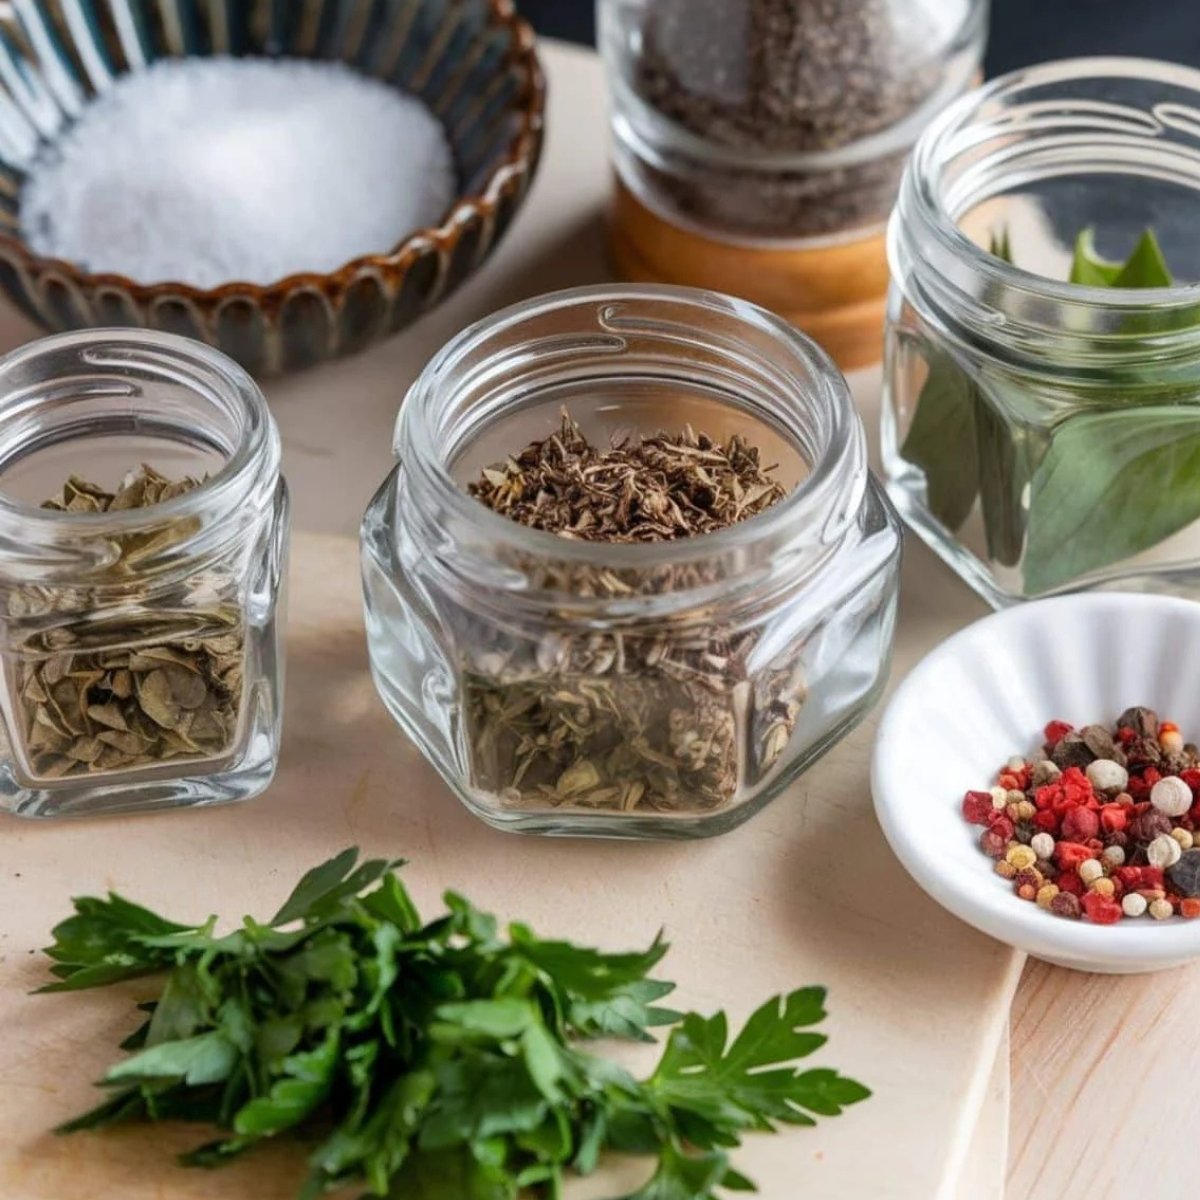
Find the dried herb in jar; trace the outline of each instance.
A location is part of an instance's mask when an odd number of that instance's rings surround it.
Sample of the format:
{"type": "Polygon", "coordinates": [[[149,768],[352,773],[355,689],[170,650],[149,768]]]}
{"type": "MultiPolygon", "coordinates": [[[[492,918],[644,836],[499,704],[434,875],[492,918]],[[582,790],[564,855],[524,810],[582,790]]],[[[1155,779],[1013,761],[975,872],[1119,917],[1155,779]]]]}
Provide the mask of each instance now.
{"type": "MultiPolygon", "coordinates": [[[[9,627],[33,631],[18,634],[12,651],[29,768],[34,777],[47,780],[143,767],[181,758],[210,758],[229,750],[236,733],[242,693],[244,636],[242,614],[218,579],[198,577],[189,582],[187,594],[151,602],[139,573],[142,562],[183,540],[194,531],[193,519],[182,516],[141,531],[113,536],[111,561],[83,587],[24,586],[8,598],[9,627]]],[[[100,513],[147,508],[184,494],[201,485],[197,479],[170,480],[147,466],[129,474],[115,493],[73,476],[43,507],[65,513],[100,513]]]]}
{"type": "MultiPolygon", "coordinates": [[[[567,614],[535,645],[500,631],[477,631],[465,671],[465,704],[475,784],[515,806],[563,806],[629,812],[711,810],[730,802],[746,780],[759,780],[778,761],[794,728],[806,687],[799,658],[751,669],[758,632],[665,621],[640,623],[635,633],[616,629],[572,631],[567,614]]],[[[723,444],[689,429],[676,436],[664,433],[603,448],[592,445],[566,414],[559,431],[490,469],[468,489],[478,501],[522,524],[578,541],[630,543],[666,542],[718,531],[763,512],[787,494],[755,449],[736,435],[723,444]]],[[[656,594],[707,582],[694,564],[633,573],[572,563],[542,582],[576,596],[607,599],[656,594]]]]}

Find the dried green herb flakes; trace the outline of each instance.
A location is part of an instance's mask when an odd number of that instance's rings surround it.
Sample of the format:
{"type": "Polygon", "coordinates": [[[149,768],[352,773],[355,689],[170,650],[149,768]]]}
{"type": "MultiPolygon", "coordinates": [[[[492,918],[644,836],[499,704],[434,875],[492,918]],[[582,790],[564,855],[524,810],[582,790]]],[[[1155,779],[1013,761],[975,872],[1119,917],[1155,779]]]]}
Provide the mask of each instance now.
{"type": "MultiPolygon", "coordinates": [[[[138,563],[184,538],[191,530],[191,519],[181,518],[116,538],[114,561],[85,588],[27,586],[9,596],[9,620],[14,629],[28,623],[34,631],[17,638],[16,684],[29,767],[35,777],[46,780],[136,768],[182,758],[209,758],[227,751],[236,735],[243,687],[244,639],[242,613],[210,578],[201,582],[204,604],[167,604],[150,600],[138,583],[138,563]]],[[[113,493],[73,476],[45,507],[71,513],[97,513],[148,507],[192,490],[200,482],[191,478],[173,481],[144,466],[113,493]]]]}

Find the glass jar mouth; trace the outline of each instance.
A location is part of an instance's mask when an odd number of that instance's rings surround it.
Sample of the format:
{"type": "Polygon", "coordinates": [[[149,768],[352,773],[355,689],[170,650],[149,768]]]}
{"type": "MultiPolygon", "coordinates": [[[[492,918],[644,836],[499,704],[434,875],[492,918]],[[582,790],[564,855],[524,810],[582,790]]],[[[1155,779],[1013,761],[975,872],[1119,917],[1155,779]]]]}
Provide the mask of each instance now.
{"type": "MultiPolygon", "coordinates": [[[[235,511],[263,481],[264,467],[278,457],[278,438],[261,390],[242,368],[214,348],[188,338],[159,331],[101,328],[46,336],[0,357],[0,428],[32,415],[41,404],[58,405],[79,392],[68,379],[57,385],[52,375],[19,383],[20,375],[40,362],[68,352],[89,368],[129,375],[131,392],[140,383],[161,381],[201,394],[233,427],[223,446],[212,440],[211,448],[222,457],[221,464],[192,490],[146,507],[100,512],[68,512],[48,508],[14,495],[0,486],[0,523],[19,527],[25,540],[115,535],[186,515],[202,505],[216,512],[235,511]]],[[[6,454],[0,431],[0,471],[19,459],[19,453],[6,454]]],[[[89,436],[85,427],[73,430],[78,437],[89,436]]],[[[191,432],[203,442],[200,429],[191,432]]]]}
{"type": "Polygon", "coordinates": [[[1181,185],[1200,193],[1200,69],[1133,57],[1086,57],[1037,65],[999,77],[948,106],[915,146],[888,233],[894,276],[904,277],[907,262],[947,312],[959,305],[965,320],[982,331],[1003,325],[1019,331],[1097,337],[1149,334],[1158,349],[1183,340],[1194,344],[1200,316],[1200,282],[1145,288],[1088,286],[1043,276],[992,254],[964,231],[960,221],[973,209],[1015,186],[1116,174],[1181,185]],[[1172,98],[1156,102],[1140,98],[1155,89],[1172,98]],[[1190,95],[1195,108],[1181,101],[1190,95]]]}
{"type": "MultiPolygon", "coordinates": [[[[557,292],[513,305],[464,330],[438,352],[409,391],[398,417],[394,449],[405,470],[414,473],[449,518],[473,529],[496,551],[510,550],[537,559],[615,569],[643,570],[742,557],[750,545],[766,553],[786,554],[835,544],[855,518],[867,482],[865,438],[845,381],[824,351],[790,324],[751,303],[683,286],[637,285],[589,286],[557,292]],[[467,383],[485,387],[513,368],[511,354],[488,355],[487,345],[517,336],[514,352],[526,362],[553,356],[564,361],[585,353],[610,358],[614,375],[620,375],[620,358],[629,335],[662,336],[664,343],[681,349],[690,334],[681,319],[690,313],[696,320],[715,313],[770,339],[792,371],[793,394],[779,397],[775,414],[782,432],[792,437],[806,461],[807,472],[782,500],[763,512],[721,530],[668,541],[624,543],[575,540],[526,526],[490,509],[470,495],[452,473],[451,462],[487,421],[487,417],[456,429],[450,396],[467,383]],[[564,313],[563,331],[531,341],[520,341],[518,330],[529,318],[564,313]],[[624,310],[649,303],[670,309],[655,317],[634,316],[624,310]],[[816,409],[822,417],[818,437],[802,423],[816,409]],[[589,329],[579,328],[575,318],[590,308],[589,329]]],[[[690,337],[702,340],[706,335],[692,328],[690,337]]],[[[728,382],[732,396],[736,378],[731,370],[728,382]]]]}

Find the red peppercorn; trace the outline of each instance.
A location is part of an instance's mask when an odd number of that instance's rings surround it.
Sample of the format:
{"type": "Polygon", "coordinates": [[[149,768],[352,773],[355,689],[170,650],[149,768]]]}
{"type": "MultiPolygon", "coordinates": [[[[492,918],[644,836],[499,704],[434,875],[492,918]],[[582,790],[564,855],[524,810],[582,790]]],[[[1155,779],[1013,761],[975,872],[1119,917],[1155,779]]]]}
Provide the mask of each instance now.
{"type": "Polygon", "coordinates": [[[992,812],[995,811],[990,793],[978,791],[967,791],[964,796],[962,803],[962,814],[969,823],[982,825],[986,824],[992,812]]]}
{"type": "Polygon", "coordinates": [[[1051,911],[1057,915],[1071,919],[1079,919],[1081,914],[1080,902],[1076,895],[1061,890],[1052,900],[1050,904],[1051,911]]]}
{"type": "Polygon", "coordinates": [[[1163,776],[1161,772],[1155,767],[1147,767],[1142,774],[1142,782],[1151,790],[1154,784],[1160,781],[1163,776]]]}
{"type": "Polygon", "coordinates": [[[1128,726],[1122,726],[1118,728],[1115,739],[1123,745],[1127,745],[1136,740],[1138,735],[1135,730],[1128,726]]]}
{"type": "Polygon", "coordinates": [[[1015,832],[1015,826],[1012,820],[1008,818],[1004,811],[994,809],[988,817],[987,822],[989,828],[999,834],[1006,840],[1011,840],[1015,832]]]}
{"type": "Polygon", "coordinates": [[[1062,871],[1069,871],[1077,869],[1080,863],[1087,859],[1097,857],[1096,853],[1086,845],[1070,841],[1064,840],[1058,842],[1055,848],[1055,858],[1062,871]]]}
{"type": "Polygon", "coordinates": [[[1081,897],[1081,904],[1087,916],[1093,923],[1106,925],[1115,923],[1121,919],[1122,915],[1121,906],[1113,900],[1097,892],[1089,892],[1081,897]]]}
{"type": "Polygon", "coordinates": [[[1058,834],[1060,823],[1059,817],[1052,810],[1038,811],[1033,818],[1033,823],[1036,829],[1040,831],[1048,832],[1054,835],[1058,834]]]}
{"type": "Polygon", "coordinates": [[[1048,750],[1053,748],[1066,734],[1072,731],[1074,727],[1069,723],[1059,720],[1051,720],[1044,728],[1045,743],[1048,750]]]}
{"type": "Polygon", "coordinates": [[[1191,788],[1194,794],[1200,792],[1200,769],[1191,768],[1183,770],[1179,774],[1180,778],[1191,788]]]}
{"type": "Polygon", "coordinates": [[[992,858],[999,859],[1004,857],[1007,848],[1008,838],[1002,835],[993,829],[986,829],[980,836],[980,847],[985,854],[992,858]]]}
{"type": "Polygon", "coordinates": [[[1124,890],[1135,890],[1142,885],[1142,869],[1136,866],[1120,866],[1113,871],[1113,877],[1115,881],[1119,881],[1124,890]]]}
{"type": "Polygon", "coordinates": [[[1055,881],[1060,891],[1079,896],[1086,890],[1084,884],[1075,870],[1064,870],[1058,876],[1055,881]]]}
{"type": "Polygon", "coordinates": [[[1195,919],[1200,916],[1200,898],[1185,898],[1180,901],[1179,910],[1182,916],[1188,919],[1195,919]]]}
{"type": "Polygon", "coordinates": [[[1075,807],[1062,814],[1061,835],[1065,840],[1073,842],[1085,842],[1096,837],[1101,826],[1097,814],[1088,808],[1075,807]]]}
{"type": "Polygon", "coordinates": [[[1103,806],[1100,811],[1100,824],[1107,833],[1122,831],[1126,828],[1129,819],[1128,810],[1119,803],[1110,803],[1103,806]]]}

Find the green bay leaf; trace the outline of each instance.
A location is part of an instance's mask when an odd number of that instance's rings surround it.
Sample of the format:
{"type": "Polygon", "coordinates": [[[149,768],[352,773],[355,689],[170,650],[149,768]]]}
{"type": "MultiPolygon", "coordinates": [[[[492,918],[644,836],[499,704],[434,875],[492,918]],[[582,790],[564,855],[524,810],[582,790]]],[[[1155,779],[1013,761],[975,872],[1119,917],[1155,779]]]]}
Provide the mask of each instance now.
{"type": "Polygon", "coordinates": [[[1077,235],[1069,280],[1072,284],[1105,288],[1115,286],[1116,281],[1122,270],[1122,264],[1102,258],[1096,249],[1094,240],[1095,232],[1090,226],[1077,235]]]}
{"type": "Polygon", "coordinates": [[[1070,417],[1056,432],[1032,484],[1024,572],[1026,590],[1034,594],[1048,591],[1149,549],[1200,518],[1200,408],[1181,406],[1090,412],[1070,417]]]}
{"type": "Polygon", "coordinates": [[[1130,256],[1113,281],[1112,286],[1120,288],[1144,288],[1167,287],[1173,286],[1174,280],[1153,230],[1147,229],[1142,235],[1130,256]]]}
{"type": "Polygon", "coordinates": [[[959,529],[970,513],[979,490],[979,469],[976,426],[976,389],[970,377],[949,354],[931,349],[927,351],[928,375],[919,395],[913,419],[900,451],[902,457],[922,470],[925,476],[927,501],[931,513],[952,532],[959,529]]]}

